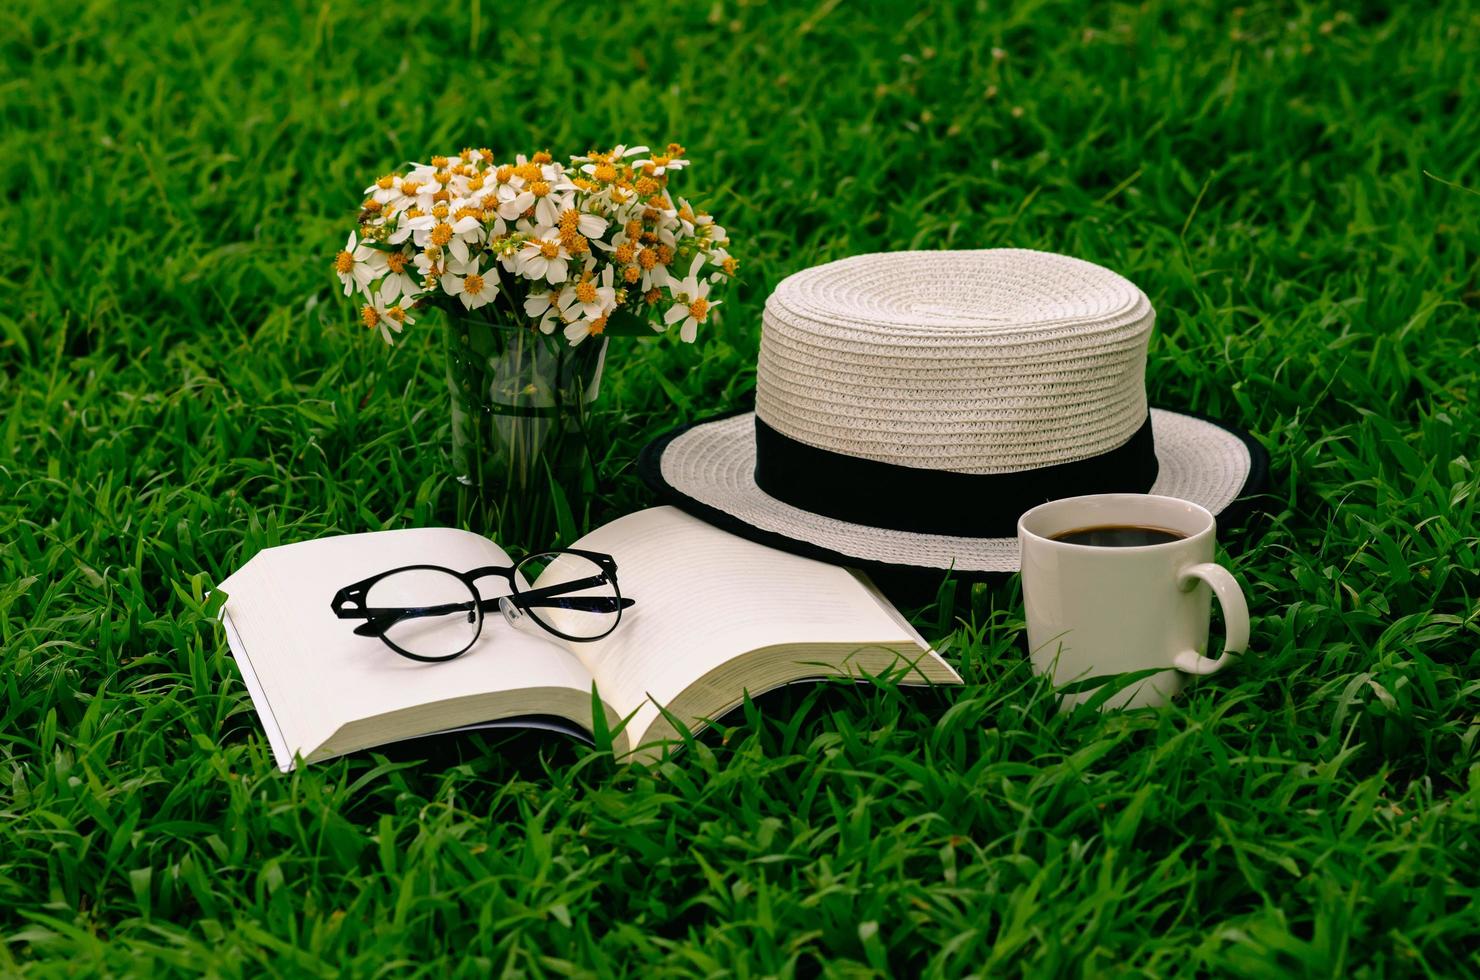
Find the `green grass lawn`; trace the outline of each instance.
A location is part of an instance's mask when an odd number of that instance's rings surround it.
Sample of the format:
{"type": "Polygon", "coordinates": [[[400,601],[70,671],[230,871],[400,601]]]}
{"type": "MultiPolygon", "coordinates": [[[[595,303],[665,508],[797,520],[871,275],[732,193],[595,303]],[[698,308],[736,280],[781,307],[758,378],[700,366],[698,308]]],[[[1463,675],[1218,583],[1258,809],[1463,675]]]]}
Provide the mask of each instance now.
{"type": "Polygon", "coordinates": [[[1480,555],[1476,519],[1480,490],[1480,7],[1185,3],[678,3],[654,5],[21,2],[0,27],[0,643],[0,972],[346,975],[927,973],[1339,975],[1480,973],[1480,555]],[[766,293],[791,271],[864,250],[1006,246],[1059,250],[1113,267],[1144,287],[1159,312],[1147,378],[1153,401],[1243,422],[1271,451],[1277,480],[1266,534],[1228,554],[1254,610],[1253,654],[1161,713],[1061,716],[1027,667],[1017,586],[962,588],[914,614],[968,681],[964,689],[920,694],[836,684],[768,696],[663,765],[630,768],[564,738],[521,733],[412,744],[279,775],[203,593],[262,546],[321,535],[450,521],[446,394],[437,332],[413,328],[394,351],[356,324],[329,271],[367,182],[404,161],[472,144],[513,152],[682,141],[696,163],[676,183],[729,227],[743,273],[718,323],[692,348],[667,337],[614,343],[602,405],[613,491],[590,505],[596,523],[651,502],[631,466],[646,439],[747,396],[766,293]]]}

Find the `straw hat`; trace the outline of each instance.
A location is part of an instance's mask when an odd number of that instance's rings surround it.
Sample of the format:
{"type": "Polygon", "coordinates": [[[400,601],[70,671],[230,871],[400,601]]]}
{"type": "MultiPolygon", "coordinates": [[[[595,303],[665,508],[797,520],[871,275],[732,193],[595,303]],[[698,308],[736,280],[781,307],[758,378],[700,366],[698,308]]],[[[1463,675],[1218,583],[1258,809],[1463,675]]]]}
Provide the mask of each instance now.
{"type": "Polygon", "coordinates": [[[1156,313],[1140,288],[1107,269],[1065,255],[1019,249],[865,254],[802,271],[784,280],[765,303],[754,411],[708,420],[667,434],[645,448],[640,466],[645,481],[668,500],[722,527],[768,544],[840,563],[1000,573],[1017,569],[1016,519],[1026,509],[1049,499],[1103,491],[1149,492],[1189,499],[1217,514],[1262,487],[1267,465],[1263,449],[1243,432],[1194,415],[1148,408],[1144,383],[1146,351],[1156,313]]]}

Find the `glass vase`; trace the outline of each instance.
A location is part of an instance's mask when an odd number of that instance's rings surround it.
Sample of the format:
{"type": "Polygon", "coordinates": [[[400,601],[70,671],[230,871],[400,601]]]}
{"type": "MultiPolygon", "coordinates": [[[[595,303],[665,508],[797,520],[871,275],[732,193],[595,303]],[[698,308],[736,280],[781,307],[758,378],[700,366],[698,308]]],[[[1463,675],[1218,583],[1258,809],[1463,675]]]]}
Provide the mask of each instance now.
{"type": "Polygon", "coordinates": [[[451,408],[452,457],[456,487],[458,524],[515,549],[536,549],[568,543],[580,533],[597,487],[596,457],[593,452],[589,414],[599,393],[607,343],[606,337],[592,337],[574,347],[558,332],[546,336],[528,322],[502,322],[475,315],[446,315],[444,329],[451,408]]]}

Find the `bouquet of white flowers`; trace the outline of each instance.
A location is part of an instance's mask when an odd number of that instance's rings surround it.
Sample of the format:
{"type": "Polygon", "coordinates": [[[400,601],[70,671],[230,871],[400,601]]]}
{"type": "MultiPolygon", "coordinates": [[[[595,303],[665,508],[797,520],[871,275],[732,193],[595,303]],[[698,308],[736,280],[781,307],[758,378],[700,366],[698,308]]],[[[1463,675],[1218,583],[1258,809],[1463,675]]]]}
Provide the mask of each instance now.
{"type": "Polygon", "coordinates": [[[368,187],[358,223],[333,265],[346,295],[361,294],[360,320],[390,342],[425,306],[436,305],[458,314],[489,307],[490,317],[508,325],[525,320],[547,335],[559,330],[572,346],[602,334],[665,331],[677,324],[682,341],[691,342],[720,301],[711,297],[711,286],[728,281],[737,269],[725,230],[708,215],[669,193],[669,176],[688,165],[682,146],[671,144],[660,154],[641,146],[573,156],[568,167],[543,152],[498,165],[489,149],[465,149],[455,157],[436,156],[403,174],[385,174],[368,187]]]}
{"type": "Polygon", "coordinates": [[[719,303],[711,288],[730,280],[736,269],[726,233],[710,216],[669,193],[669,178],[688,164],[683,148],[672,143],[660,154],[641,146],[575,156],[564,166],[543,152],[499,164],[488,149],[470,149],[379,178],[366,189],[357,227],[333,262],[346,296],[359,293],[359,319],[389,342],[424,312],[439,311],[447,358],[452,463],[459,524],[525,541],[572,537],[603,493],[594,442],[603,432],[591,422],[610,336],[670,331],[691,343],[719,303]]]}

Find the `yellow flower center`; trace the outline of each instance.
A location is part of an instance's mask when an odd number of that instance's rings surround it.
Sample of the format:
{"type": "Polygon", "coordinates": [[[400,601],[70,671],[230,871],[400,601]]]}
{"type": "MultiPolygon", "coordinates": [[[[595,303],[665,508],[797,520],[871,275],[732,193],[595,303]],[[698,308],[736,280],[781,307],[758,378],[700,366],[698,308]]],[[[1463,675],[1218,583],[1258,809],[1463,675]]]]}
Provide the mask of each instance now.
{"type": "Polygon", "coordinates": [[[631,220],[624,227],[624,232],[628,239],[638,239],[642,232],[643,227],[641,221],[637,220],[631,220]]]}
{"type": "Polygon", "coordinates": [[[446,168],[449,162],[449,158],[445,156],[434,156],[431,161],[433,167],[439,170],[446,168]]]}
{"type": "Polygon", "coordinates": [[[437,246],[443,246],[449,243],[453,236],[453,230],[449,224],[443,222],[436,225],[432,230],[430,235],[430,239],[433,244],[437,246]]]}
{"type": "Polygon", "coordinates": [[[666,244],[660,244],[657,249],[657,255],[658,261],[662,264],[667,265],[672,262],[674,255],[672,247],[666,244]]]}
{"type": "Polygon", "coordinates": [[[655,155],[652,159],[653,164],[658,167],[666,167],[671,161],[671,157],[664,155],[655,155]]]}
{"type": "Polygon", "coordinates": [[[581,215],[579,211],[573,208],[564,210],[560,215],[558,222],[562,231],[567,232],[574,232],[578,230],[581,215]]]}
{"type": "Polygon", "coordinates": [[[401,187],[402,193],[407,196],[414,196],[422,184],[417,181],[403,180],[401,187]]]}
{"type": "Polygon", "coordinates": [[[613,256],[619,265],[628,265],[635,259],[635,246],[629,242],[625,242],[616,248],[613,256]]]}
{"type": "Polygon", "coordinates": [[[395,274],[400,274],[404,272],[406,261],[405,253],[395,252],[386,253],[386,259],[389,270],[395,274]]]}
{"type": "Polygon", "coordinates": [[[579,233],[567,233],[562,231],[560,237],[561,243],[570,254],[583,254],[589,251],[589,240],[579,233]]]}
{"type": "Polygon", "coordinates": [[[646,292],[643,296],[644,303],[655,304],[660,300],[662,295],[661,291],[658,287],[654,287],[646,292]]]}
{"type": "Polygon", "coordinates": [[[597,185],[591,181],[581,178],[572,178],[572,183],[580,190],[587,192],[593,191],[597,185]]]}
{"type": "Polygon", "coordinates": [[[481,190],[484,185],[485,179],[482,175],[476,175],[469,178],[468,183],[468,189],[474,192],[481,190]]]}
{"type": "Polygon", "coordinates": [[[366,200],[362,206],[364,211],[372,214],[380,212],[382,208],[382,204],[372,198],[366,200]]]}
{"type": "Polygon", "coordinates": [[[379,189],[388,190],[394,188],[395,179],[394,175],[383,175],[376,180],[376,185],[379,189]]]}
{"type": "Polygon", "coordinates": [[[526,163],[514,167],[513,174],[526,182],[530,182],[540,180],[542,176],[542,172],[538,166],[532,163],[526,163]]]}
{"type": "Polygon", "coordinates": [[[495,172],[495,178],[500,183],[508,183],[514,175],[514,167],[506,164],[498,167],[495,172]]]}
{"type": "Polygon", "coordinates": [[[615,181],[617,177],[617,172],[615,167],[608,163],[602,163],[597,165],[593,175],[598,182],[605,183],[611,183],[615,181]]]}
{"type": "Polygon", "coordinates": [[[575,286],[575,294],[577,299],[584,304],[594,303],[597,298],[597,290],[593,282],[589,280],[583,280],[575,286]]]}
{"type": "Polygon", "coordinates": [[[444,203],[437,203],[432,209],[432,215],[439,220],[447,218],[449,211],[449,206],[444,203]]]}
{"type": "Polygon", "coordinates": [[[657,263],[658,257],[656,252],[652,249],[644,248],[638,255],[638,263],[646,270],[651,270],[657,263]]]}
{"type": "Polygon", "coordinates": [[[463,279],[463,288],[466,293],[476,296],[481,294],[485,285],[485,281],[482,276],[476,273],[470,273],[463,279]]]}
{"type": "Polygon", "coordinates": [[[559,256],[560,246],[559,242],[546,240],[538,243],[541,254],[548,259],[554,259],[559,256]]]}
{"type": "Polygon", "coordinates": [[[626,282],[631,283],[637,282],[641,277],[641,271],[636,265],[628,265],[623,270],[623,277],[626,282]]]}
{"type": "Polygon", "coordinates": [[[608,321],[607,315],[602,315],[589,323],[589,333],[592,335],[599,335],[603,333],[608,321]]]}
{"type": "Polygon", "coordinates": [[[366,328],[374,328],[379,322],[380,317],[375,308],[369,304],[365,304],[360,311],[360,319],[366,328]]]}
{"type": "Polygon", "coordinates": [[[481,210],[475,207],[471,207],[465,206],[453,214],[454,220],[460,220],[465,217],[472,217],[479,221],[483,220],[483,214],[481,210]]]}
{"type": "Polygon", "coordinates": [[[448,202],[450,199],[450,193],[444,189],[436,192],[432,195],[434,201],[441,202],[448,202]]]}
{"type": "Polygon", "coordinates": [[[352,254],[347,251],[339,251],[335,257],[334,264],[336,271],[341,274],[348,274],[352,272],[355,261],[352,254]]]}
{"type": "Polygon", "coordinates": [[[539,198],[547,196],[550,192],[550,186],[545,180],[535,180],[530,183],[529,190],[535,197],[539,198]]]}
{"type": "Polygon", "coordinates": [[[407,314],[400,306],[396,305],[386,310],[385,315],[387,318],[403,325],[407,314]]]}
{"type": "Polygon", "coordinates": [[[738,263],[734,257],[726,257],[722,263],[722,270],[728,275],[733,275],[737,269],[738,263]]]}
{"type": "Polygon", "coordinates": [[[420,217],[424,215],[424,212],[418,207],[413,206],[406,209],[405,214],[406,218],[410,219],[420,217]]]}
{"type": "Polygon", "coordinates": [[[657,181],[649,177],[643,177],[636,182],[636,190],[639,195],[645,197],[655,194],[659,189],[659,185],[657,181]]]}
{"type": "Polygon", "coordinates": [[[471,148],[464,148],[459,155],[462,160],[466,162],[471,162],[473,159],[476,151],[471,148]]]}
{"type": "Polygon", "coordinates": [[[709,307],[707,299],[700,297],[691,302],[688,308],[691,317],[700,322],[704,322],[706,318],[709,307]]]}
{"type": "Polygon", "coordinates": [[[551,163],[553,159],[550,153],[543,151],[532,154],[531,161],[536,164],[546,164],[551,163]]]}

